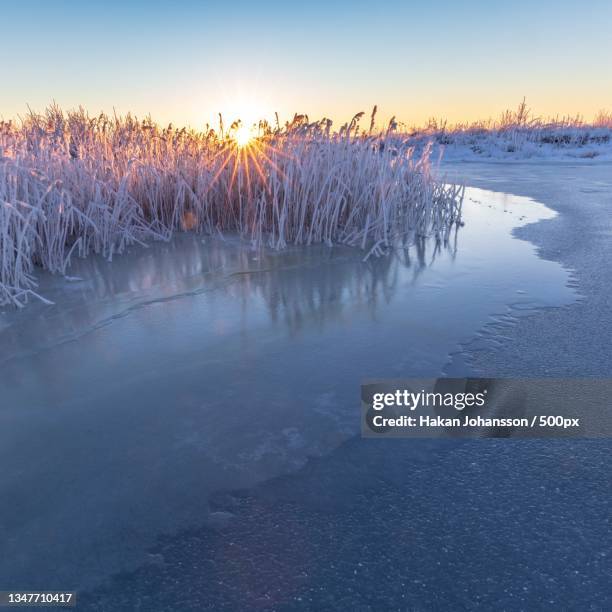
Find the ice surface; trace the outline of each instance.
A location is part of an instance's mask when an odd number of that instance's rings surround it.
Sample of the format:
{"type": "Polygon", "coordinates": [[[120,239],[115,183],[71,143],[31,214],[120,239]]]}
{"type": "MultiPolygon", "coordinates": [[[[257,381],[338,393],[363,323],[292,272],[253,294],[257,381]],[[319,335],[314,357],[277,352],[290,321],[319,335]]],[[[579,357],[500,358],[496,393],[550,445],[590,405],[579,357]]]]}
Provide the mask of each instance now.
{"type": "Polygon", "coordinates": [[[34,304],[20,312],[6,310],[0,317],[0,464],[0,496],[12,502],[0,505],[0,574],[6,583],[36,588],[79,588],[96,583],[111,573],[141,564],[156,536],[207,522],[210,494],[221,489],[244,487],[301,468],[310,456],[324,456],[359,431],[359,385],[362,379],[439,375],[451,352],[473,337],[495,314],[571,303],[577,296],[567,285],[570,274],[557,263],[538,258],[533,244],[513,238],[512,229],[555,214],[530,199],[470,188],[466,198],[463,226],[448,248],[436,249],[431,242],[363,263],[363,252],[339,247],[291,248],[285,251],[252,250],[235,239],[222,240],[187,234],[146,249],[138,248],[110,263],[94,258],[74,264],[67,278],[44,275],[40,291],[56,305],[34,304]]]}

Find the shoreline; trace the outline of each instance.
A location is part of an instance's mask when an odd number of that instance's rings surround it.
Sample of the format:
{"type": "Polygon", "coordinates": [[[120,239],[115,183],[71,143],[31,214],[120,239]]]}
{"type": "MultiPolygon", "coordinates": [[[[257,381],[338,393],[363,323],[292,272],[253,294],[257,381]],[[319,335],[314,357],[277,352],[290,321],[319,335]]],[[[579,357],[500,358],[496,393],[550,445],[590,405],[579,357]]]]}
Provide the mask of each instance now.
{"type": "Polygon", "coordinates": [[[502,165],[495,162],[446,162],[440,170],[458,172],[462,167],[467,185],[532,198],[558,213],[554,218],[539,221],[514,229],[513,235],[534,245],[540,258],[558,263],[571,273],[568,287],[577,290],[578,298],[574,303],[556,308],[536,309],[524,315],[510,312],[511,321],[504,325],[502,345],[494,349],[479,346],[479,341],[497,333],[485,328],[471,341],[450,357],[447,368],[454,372],[467,370],[469,374],[513,377],[526,376],[574,377],[579,376],[608,376],[612,370],[612,347],[601,330],[612,328],[612,268],[601,264],[612,258],[612,214],[612,162],[578,163],[571,172],[555,172],[556,163],[502,165]]]}

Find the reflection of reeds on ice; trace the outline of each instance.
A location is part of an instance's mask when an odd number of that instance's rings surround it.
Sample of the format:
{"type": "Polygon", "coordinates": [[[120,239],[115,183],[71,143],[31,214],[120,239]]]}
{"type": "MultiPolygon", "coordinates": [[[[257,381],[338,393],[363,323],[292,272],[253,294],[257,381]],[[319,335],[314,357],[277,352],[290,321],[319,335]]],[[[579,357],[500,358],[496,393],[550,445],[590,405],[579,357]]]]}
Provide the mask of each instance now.
{"type": "MultiPolygon", "coordinates": [[[[392,303],[403,284],[418,282],[421,275],[439,254],[451,259],[457,246],[452,239],[446,246],[438,246],[434,238],[427,240],[417,239],[413,245],[394,249],[385,257],[371,257],[364,263],[360,251],[346,247],[289,247],[279,252],[266,248],[252,249],[236,238],[202,238],[192,233],[182,233],[169,243],[159,242],[146,249],[133,249],[128,257],[116,259],[111,265],[98,256],[75,261],[72,273],[82,280],[65,292],[66,283],[47,278],[41,291],[62,306],[41,318],[39,307],[19,314],[29,323],[11,326],[3,330],[0,351],[0,366],[7,360],[23,353],[24,347],[54,344],[95,329],[129,311],[136,312],[143,306],[163,301],[165,325],[170,328],[202,320],[202,312],[233,316],[240,311],[241,325],[248,332],[253,319],[265,312],[266,320],[293,336],[310,329],[323,330],[331,323],[350,320],[357,313],[376,321],[385,305],[392,303]],[[226,311],[228,303],[238,308],[233,315],[226,311]]],[[[143,326],[148,325],[148,317],[144,315],[138,319],[143,326]]]]}
{"type": "Polygon", "coordinates": [[[256,244],[281,248],[289,244],[340,243],[363,248],[367,254],[378,254],[394,243],[432,235],[443,243],[454,225],[460,221],[462,189],[436,180],[431,174],[428,149],[419,157],[394,133],[395,121],[383,133],[359,132],[360,115],[334,133],[328,120],[310,123],[306,116],[296,116],[292,122],[274,129],[262,122],[253,139],[244,142],[239,122],[221,133],[161,128],[149,121],[140,122],[129,116],[123,118],[89,117],[83,110],[66,114],[53,106],[43,115],[30,114],[20,125],[0,122],[0,302],[22,304],[35,287],[34,265],[64,274],[73,254],[99,253],[110,259],[130,244],[151,239],[168,239],[174,230],[195,230],[208,233],[235,232],[256,244]]]}

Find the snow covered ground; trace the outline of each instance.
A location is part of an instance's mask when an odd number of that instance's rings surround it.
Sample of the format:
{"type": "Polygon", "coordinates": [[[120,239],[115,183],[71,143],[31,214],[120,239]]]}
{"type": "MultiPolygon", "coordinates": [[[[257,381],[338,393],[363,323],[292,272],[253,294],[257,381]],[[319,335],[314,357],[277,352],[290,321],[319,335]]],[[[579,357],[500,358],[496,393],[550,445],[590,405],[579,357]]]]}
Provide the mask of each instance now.
{"type": "Polygon", "coordinates": [[[548,143],[527,140],[517,145],[510,141],[500,138],[477,137],[459,141],[452,141],[446,144],[437,143],[433,148],[434,156],[442,155],[447,162],[456,161],[496,161],[500,163],[518,162],[538,162],[571,161],[575,162],[612,161],[612,141],[588,141],[584,144],[572,143],[560,146],[548,143]]]}
{"type": "Polygon", "coordinates": [[[433,160],[442,158],[445,162],[462,161],[494,161],[502,163],[523,162],[571,161],[576,162],[612,161],[612,128],[586,128],[554,129],[543,131],[529,129],[501,131],[479,130],[452,131],[448,132],[442,130],[426,131],[409,136],[408,142],[419,150],[431,143],[433,160]]]}

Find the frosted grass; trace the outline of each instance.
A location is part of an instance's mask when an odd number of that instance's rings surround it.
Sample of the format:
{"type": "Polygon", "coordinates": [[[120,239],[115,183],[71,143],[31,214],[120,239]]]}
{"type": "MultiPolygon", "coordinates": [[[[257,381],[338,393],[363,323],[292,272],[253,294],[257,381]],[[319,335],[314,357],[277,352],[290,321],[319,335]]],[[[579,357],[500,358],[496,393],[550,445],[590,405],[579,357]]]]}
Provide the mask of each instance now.
{"type": "Polygon", "coordinates": [[[415,147],[424,146],[439,145],[446,148],[444,157],[452,157],[455,149],[463,149],[472,153],[477,157],[498,157],[505,159],[513,154],[519,158],[557,156],[565,152],[577,158],[590,158],[609,155],[612,149],[612,113],[602,110],[589,123],[580,116],[551,117],[547,118],[535,115],[524,99],[515,110],[506,110],[496,119],[466,123],[450,124],[447,120],[430,119],[426,127],[400,128],[415,147]]]}
{"type": "Polygon", "coordinates": [[[307,116],[297,116],[284,126],[259,123],[254,139],[246,146],[239,146],[235,138],[239,121],[225,130],[221,118],[219,130],[197,131],[158,126],[148,119],[140,121],[132,117],[89,116],[83,109],[66,113],[54,106],[41,115],[32,113],[18,124],[0,122],[0,303],[22,306],[32,296],[45,299],[36,293],[36,266],[65,275],[72,257],[96,253],[111,259],[129,245],[154,240],[168,240],[174,231],[191,230],[206,233],[232,232],[253,243],[280,249],[289,244],[345,244],[363,249],[366,257],[380,254],[399,241],[409,243],[417,237],[432,236],[443,243],[453,226],[461,223],[462,187],[443,183],[432,173],[428,146],[417,157],[408,140],[398,137],[394,120],[384,131],[374,132],[374,108],[368,132],[359,130],[360,113],[335,132],[329,119],[310,123],[307,116]]]}

